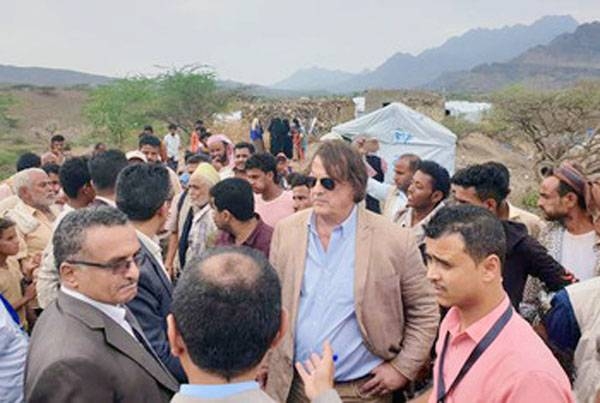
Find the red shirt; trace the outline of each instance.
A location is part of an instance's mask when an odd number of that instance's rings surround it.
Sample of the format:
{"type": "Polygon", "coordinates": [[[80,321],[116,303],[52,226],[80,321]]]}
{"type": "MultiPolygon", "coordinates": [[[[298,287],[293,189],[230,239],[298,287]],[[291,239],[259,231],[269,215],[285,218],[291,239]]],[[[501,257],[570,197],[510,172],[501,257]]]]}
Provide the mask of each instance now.
{"type": "MultiPolygon", "coordinates": [[[[572,403],[574,399],[568,378],[550,351],[528,323],[514,311],[512,316],[498,336],[484,352],[461,381],[446,398],[445,403],[509,403],[521,402],[572,403]]],[[[456,307],[451,308],[440,326],[438,341],[436,345],[437,358],[434,370],[434,387],[428,403],[435,403],[438,389],[438,367],[446,333],[450,333],[443,371],[445,386],[449,388],[466,360],[477,344],[504,312],[510,303],[507,296],[498,307],[460,333],[459,313],[456,307]]]]}
{"type": "MultiPolygon", "coordinates": [[[[269,256],[271,240],[274,229],[266,224],[257,216],[257,225],[250,235],[242,244],[243,245],[263,252],[268,259],[269,256]]],[[[235,245],[235,238],[233,234],[224,231],[220,231],[216,242],[216,246],[228,246],[235,245]]]]}

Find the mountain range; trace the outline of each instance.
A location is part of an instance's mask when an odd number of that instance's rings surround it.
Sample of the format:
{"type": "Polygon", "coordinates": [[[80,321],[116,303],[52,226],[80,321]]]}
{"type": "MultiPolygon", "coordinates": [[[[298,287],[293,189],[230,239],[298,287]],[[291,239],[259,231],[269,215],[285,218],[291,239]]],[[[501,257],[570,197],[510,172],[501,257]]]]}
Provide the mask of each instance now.
{"type": "Polygon", "coordinates": [[[440,46],[426,50],[415,56],[403,52],[396,53],[375,69],[358,74],[315,68],[298,71],[288,78],[273,85],[273,88],[299,90],[325,90],[333,92],[345,92],[360,91],[372,88],[391,89],[421,87],[434,80],[444,73],[470,69],[484,63],[506,62],[535,46],[547,44],[561,34],[572,32],[577,28],[578,22],[570,16],[546,16],[529,25],[519,25],[494,29],[479,28],[471,30],[460,36],[450,38],[440,46]]]}
{"type": "Polygon", "coordinates": [[[5,85],[22,85],[45,86],[58,86],[95,85],[104,84],[114,79],[109,77],[79,72],[70,70],[38,67],[21,67],[9,65],[0,65],[0,84],[5,85]]]}
{"type": "MultiPolygon", "coordinates": [[[[556,88],[587,78],[600,78],[600,21],[581,25],[571,16],[546,16],[529,25],[517,25],[495,29],[478,28],[447,40],[440,46],[426,50],[415,56],[400,52],[393,55],[375,69],[356,73],[312,67],[299,70],[286,79],[271,86],[261,86],[230,81],[219,81],[220,87],[237,90],[249,95],[275,97],[295,97],[305,95],[344,94],[371,89],[424,89],[446,92],[489,92],[517,82],[538,88],[556,88]]],[[[80,85],[99,85],[109,82],[115,78],[68,70],[33,67],[19,67],[0,64],[0,85],[25,85],[62,87],[80,85]]]]}
{"type": "Polygon", "coordinates": [[[529,87],[550,89],[563,87],[580,80],[600,78],[600,22],[594,22],[579,26],[574,32],[560,35],[553,40],[547,45],[534,47],[505,63],[497,63],[483,64],[468,71],[446,73],[427,85],[429,89],[453,92],[457,91],[466,92],[487,92],[502,88],[512,84],[520,83],[529,87]]]}

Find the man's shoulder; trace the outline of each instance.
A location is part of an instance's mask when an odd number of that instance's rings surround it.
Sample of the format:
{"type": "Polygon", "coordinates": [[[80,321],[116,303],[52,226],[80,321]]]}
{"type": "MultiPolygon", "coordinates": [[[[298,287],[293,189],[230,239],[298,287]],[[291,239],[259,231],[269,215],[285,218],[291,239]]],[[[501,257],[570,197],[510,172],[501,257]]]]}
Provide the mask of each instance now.
{"type": "Polygon", "coordinates": [[[291,215],[281,219],[274,228],[284,228],[293,227],[303,223],[307,224],[313,211],[311,207],[308,209],[302,210],[291,215]]]}

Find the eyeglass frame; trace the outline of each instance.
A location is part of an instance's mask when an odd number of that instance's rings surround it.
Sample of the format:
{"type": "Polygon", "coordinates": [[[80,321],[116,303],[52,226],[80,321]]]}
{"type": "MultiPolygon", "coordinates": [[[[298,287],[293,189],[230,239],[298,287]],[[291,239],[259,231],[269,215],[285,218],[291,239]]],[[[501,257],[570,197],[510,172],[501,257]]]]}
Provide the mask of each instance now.
{"type": "Polygon", "coordinates": [[[91,262],[82,260],[66,259],[65,262],[72,265],[80,265],[97,268],[106,269],[110,269],[114,273],[119,272],[123,272],[130,269],[132,264],[138,264],[137,260],[138,258],[138,252],[130,259],[121,260],[116,262],[110,263],[105,263],[91,262]]]}
{"type": "Polygon", "coordinates": [[[317,182],[320,183],[323,188],[329,191],[333,191],[335,189],[336,185],[336,180],[330,177],[325,177],[317,178],[313,176],[307,176],[306,179],[307,184],[308,188],[313,188],[316,186],[317,182]]]}

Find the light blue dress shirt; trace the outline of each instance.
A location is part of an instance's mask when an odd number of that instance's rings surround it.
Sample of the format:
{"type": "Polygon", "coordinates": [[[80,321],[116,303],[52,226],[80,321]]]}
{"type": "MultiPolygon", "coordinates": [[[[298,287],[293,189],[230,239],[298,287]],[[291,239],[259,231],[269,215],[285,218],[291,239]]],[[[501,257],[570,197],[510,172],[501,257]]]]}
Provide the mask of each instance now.
{"type": "Polygon", "coordinates": [[[182,384],[178,393],[186,396],[207,399],[215,399],[226,398],[230,396],[253,390],[259,390],[259,383],[252,381],[247,382],[243,382],[227,384],[211,385],[187,384],[182,384]]]}
{"type": "Polygon", "coordinates": [[[337,355],[335,381],[347,381],[357,379],[366,375],[383,360],[370,352],[365,346],[359,327],[355,311],[354,286],[355,252],[357,221],[357,206],[355,206],[347,219],[332,232],[327,251],[324,250],[316,229],[315,214],[311,217],[308,227],[308,243],[306,263],[300,295],[295,337],[295,361],[306,361],[312,352],[321,353],[324,340],[329,340],[335,355],[337,355]]]}
{"type": "Polygon", "coordinates": [[[24,389],[24,374],[25,364],[28,346],[28,337],[25,333],[14,321],[5,307],[0,301],[0,402],[4,402],[19,403],[24,401],[23,393],[24,389]]]}

